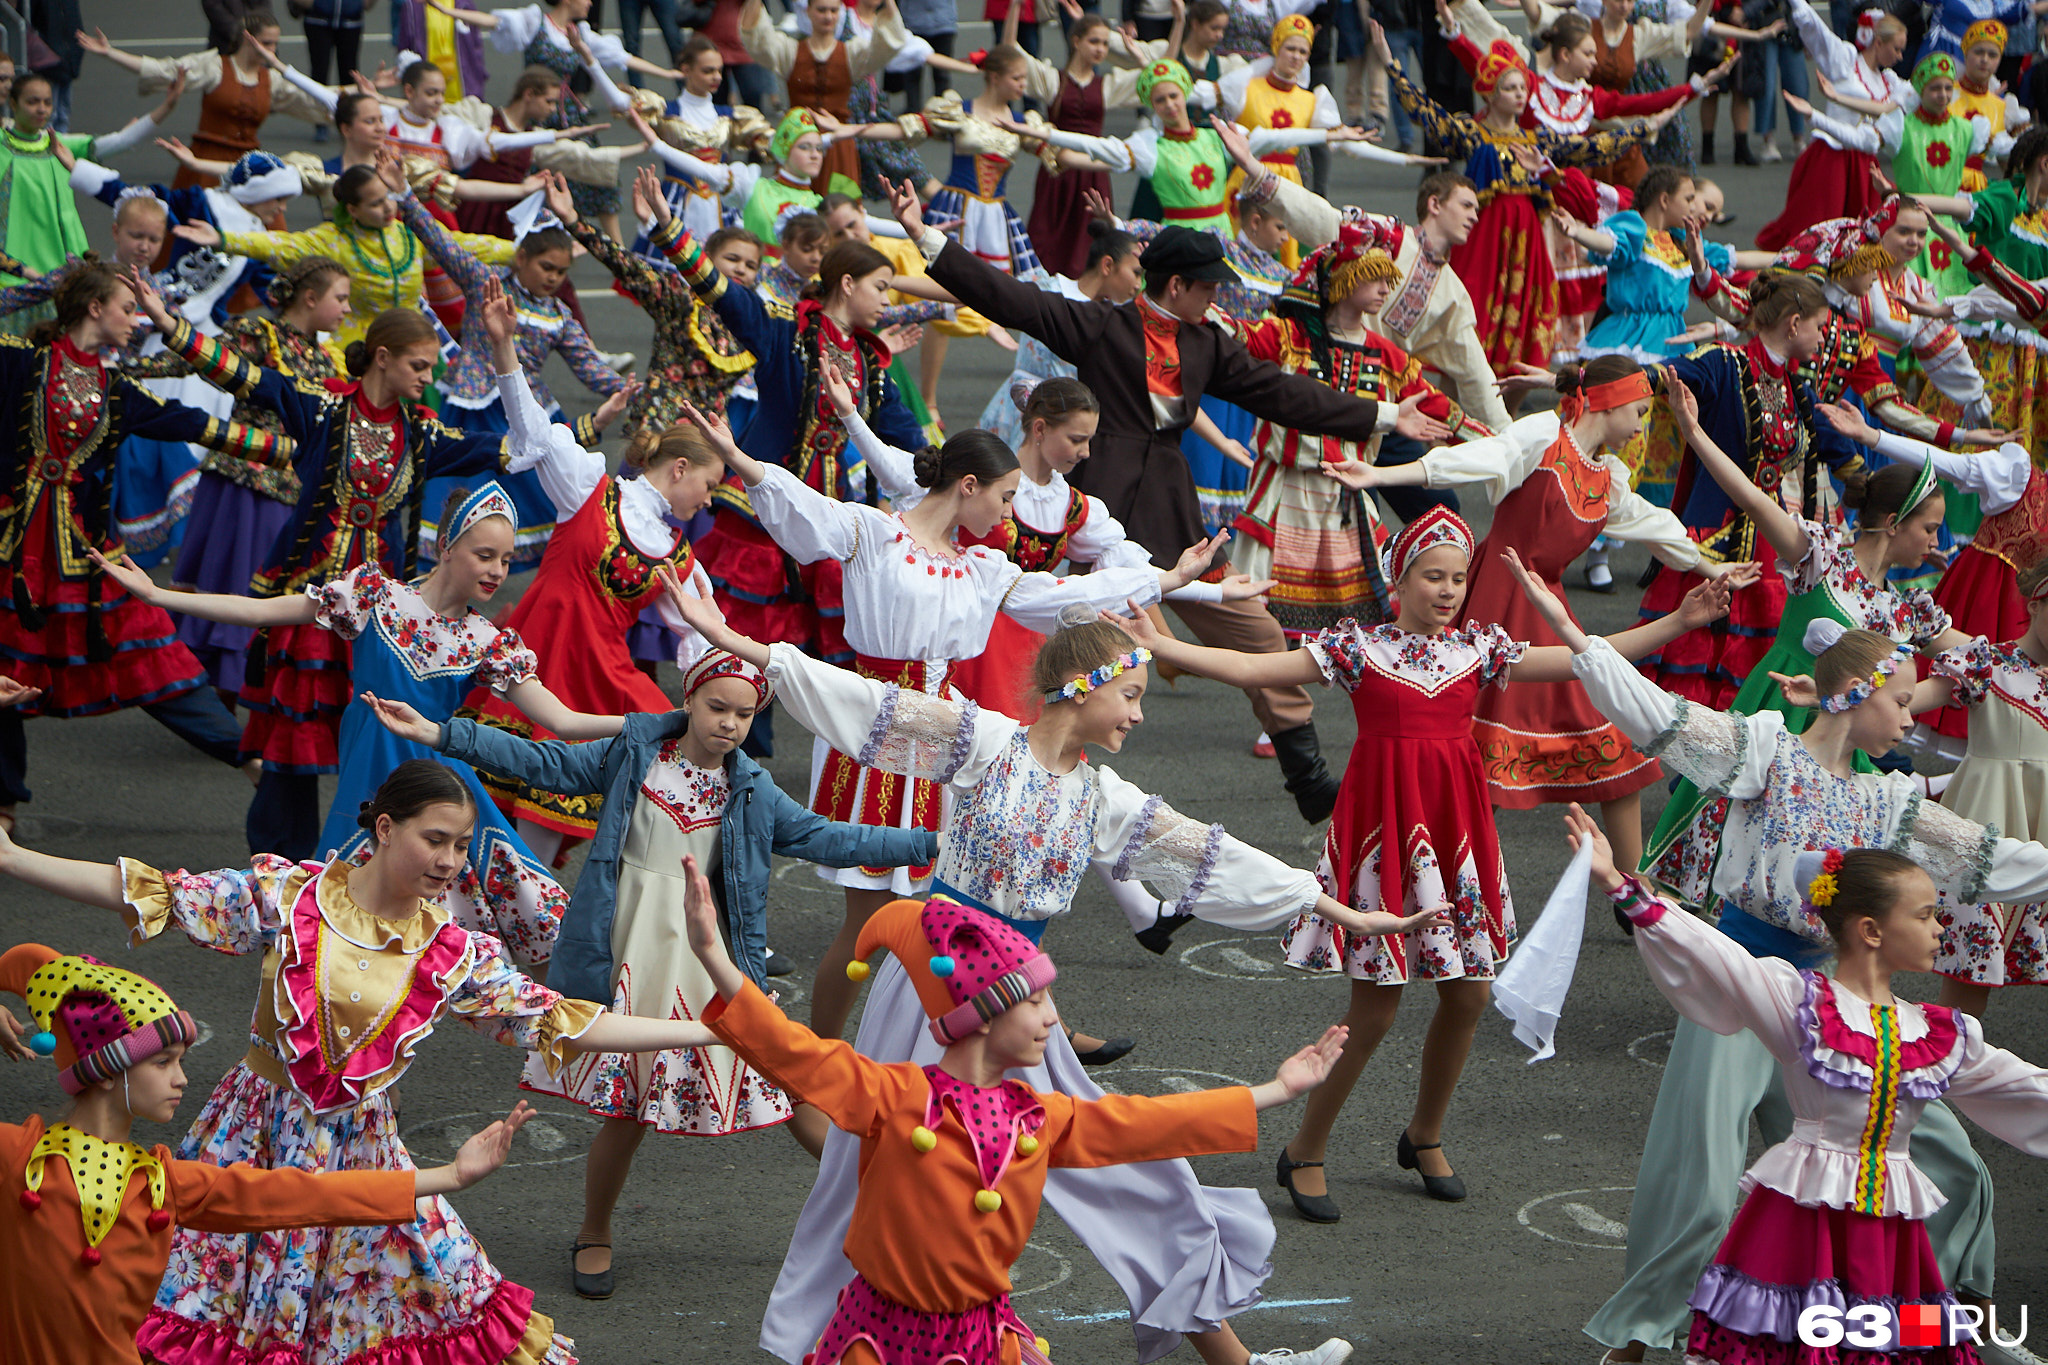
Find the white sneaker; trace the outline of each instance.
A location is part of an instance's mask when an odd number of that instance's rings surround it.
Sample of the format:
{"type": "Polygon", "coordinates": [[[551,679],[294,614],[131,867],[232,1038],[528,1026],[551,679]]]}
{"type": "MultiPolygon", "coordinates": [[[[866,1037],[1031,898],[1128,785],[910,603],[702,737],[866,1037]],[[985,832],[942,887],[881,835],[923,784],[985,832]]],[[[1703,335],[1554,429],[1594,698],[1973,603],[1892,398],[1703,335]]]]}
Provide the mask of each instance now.
{"type": "Polygon", "coordinates": [[[608,353],[599,351],[599,358],[610,368],[621,373],[631,370],[638,363],[635,354],[629,350],[608,353]]]}
{"type": "Polygon", "coordinates": [[[1765,140],[1759,153],[1759,161],[1766,164],[1783,162],[1784,157],[1774,140],[1765,140]]]}
{"type": "Polygon", "coordinates": [[[1277,1365],[1280,1361],[1291,1365],[1337,1365],[1352,1356],[1353,1348],[1349,1342],[1339,1338],[1330,1338],[1312,1351],[1299,1353],[1287,1348],[1277,1348],[1267,1352],[1251,1354],[1248,1365],[1277,1365]]]}

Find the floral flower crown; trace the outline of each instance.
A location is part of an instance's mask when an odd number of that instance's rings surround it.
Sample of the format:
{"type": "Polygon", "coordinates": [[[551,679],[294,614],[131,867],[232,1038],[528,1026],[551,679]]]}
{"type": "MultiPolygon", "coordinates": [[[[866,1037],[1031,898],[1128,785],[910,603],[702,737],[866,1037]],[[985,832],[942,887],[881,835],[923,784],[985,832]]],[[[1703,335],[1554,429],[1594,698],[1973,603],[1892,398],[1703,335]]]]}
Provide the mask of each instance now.
{"type": "Polygon", "coordinates": [[[1153,657],[1150,650],[1140,646],[1067,683],[1061,688],[1044,693],[1048,703],[1083,698],[1091,691],[1109,682],[1129,669],[1146,663],[1153,657]]]}
{"type": "Polygon", "coordinates": [[[1820,708],[1829,713],[1840,713],[1853,709],[1885,686],[1888,680],[1897,672],[1908,652],[1900,648],[1876,665],[1868,678],[1858,679],[1842,692],[1820,698],[1820,708]]]}

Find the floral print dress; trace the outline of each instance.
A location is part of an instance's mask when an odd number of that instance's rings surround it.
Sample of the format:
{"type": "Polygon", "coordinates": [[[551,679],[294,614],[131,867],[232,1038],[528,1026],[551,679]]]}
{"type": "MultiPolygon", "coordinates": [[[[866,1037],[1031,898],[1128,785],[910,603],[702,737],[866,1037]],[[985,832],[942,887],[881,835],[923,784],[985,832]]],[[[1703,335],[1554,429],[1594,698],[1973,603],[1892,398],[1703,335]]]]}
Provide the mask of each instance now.
{"type": "MultiPolygon", "coordinates": [[[[138,941],[175,929],[199,946],[234,955],[263,954],[262,976],[247,1055],[225,1075],[175,1153],[182,1159],[313,1171],[413,1169],[389,1096],[421,1042],[448,1017],[509,1046],[541,1052],[559,1066],[565,1041],[585,1032],[603,1010],[553,993],[513,968],[496,938],[462,929],[440,905],[423,901],[406,920],[374,917],[350,898],[344,864],[306,864],[260,854],[248,869],[166,873],[128,859],[120,862],[127,916],[138,941]]],[[[416,1223],[378,1227],[313,1228],[233,1235],[178,1229],[157,1301],[136,1340],[146,1358],[184,1365],[287,1359],[302,1365],[393,1359],[573,1364],[572,1346],[533,1305],[533,1291],[504,1280],[446,1199],[423,1199],[416,1223]]]]}
{"type": "Polygon", "coordinates": [[[1428,635],[1347,620],[1305,642],[1327,682],[1341,685],[1351,697],[1359,728],[1317,872],[1323,892],[1361,911],[1382,910],[1402,916],[1442,904],[1452,907],[1450,922],[1396,936],[1356,938],[1310,911],[1287,926],[1282,942],[1288,964],[1310,971],[1337,971],[1378,984],[1402,984],[1411,980],[1494,979],[1516,936],[1512,903],[1473,726],[1483,688],[1506,685],[1510,668],[1525,648],[1495,624],[1428,635]]]}
{"type": "MultiPolygon", "coordinates": [[[[1943,796],[1944,805],[1967,818],[2040,841],[2048,831],[2048,669],[2028,656],[2017,641],[1993,644],[1979,636],[1936,657],[1932,672],[1953,682],[1953,704],[1970,708],[1969,749],[1943,796]]],[[[1934,970],[1944,975],[1981,985],[2048,984],[2048,903],[1944,904],[1939,911],[1945,932],[1934,970]]]]}
{"type": "Polygon", "coordinates": [[[375,850],[371,833],[357,826],[355,814],[396,766],[410,758],[432,758],[458,772],[477,804],[468,863],[440,901],[464,928],[496,936],[520,962],[548,961],[568,897],[497,808],[474,771],[389,732],[362,697],[367,694],[406,702],[431,719],[446,722],[474,686],[497,694],[536,677],[537,659],[514,629],[502,629],[474,607],[454,619],[437,614],[415,587],[389,579],[376,564],[366,564],[335,580],[305,589],[317,608],[315,622],[351,644],[350,682],[354,694],[339,725],[341,764],[335,796],[318,845],[345,863],[365,862],[375,850]]]}

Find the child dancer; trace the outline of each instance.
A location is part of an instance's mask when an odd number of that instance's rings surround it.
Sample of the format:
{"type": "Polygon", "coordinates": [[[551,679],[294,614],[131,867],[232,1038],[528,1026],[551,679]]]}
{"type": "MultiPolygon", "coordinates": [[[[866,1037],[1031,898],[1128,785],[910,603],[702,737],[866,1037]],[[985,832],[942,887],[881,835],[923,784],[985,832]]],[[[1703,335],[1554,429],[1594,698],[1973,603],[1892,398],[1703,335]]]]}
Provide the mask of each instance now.
{"type": "MultiPolygon", "coordinates": [[[[838,0],[809,0],[806,9],[812,31],[800,38],[780,32],[761,0],[746,0],[739,18],[740,37],[752,58],[786,82],[789,108],[821,111],[845,124],[853,120],[848,101],[855,81],[881,72],[893,56],[911,40],[894,0],[884,0],[872,25],[844,41],[838,37],[842,7],[838,0]]],[[[850,140],[834,140],[823,157],[810,187],[817,198],[835,190],[859,198],[861,169],[857,148],[850,140]]]]}
{"type": "MultiPolygon", "coordinates": [[[[1744,587],[1758,576],[1752,563],[1705,562],[1677,516],[1632,492],[1627,468],[1617,454],[1640,432],[1652,405],[1650,378],[1632,358],[1609,356],[1557,370],[1558,410],[1519,419],[1501,437],[1434,449],[1413,463],[1380,468],[1357,464],[1335,472],[1348,483],[1373,487],[1406,484],[1438,488],[1479,482],[1498,509],[1486,540],[1476,554],[1460,621],[1469,625],[1501,624],[1512,637],[1547,645],[1555,641],[1504,565],[1504,549],[1525,547],[1527,567],[1562,598],[1564,570],[1598,538],[1645,542],[1661,563],[1712,580],[1729,576],[1732,588],[1744,587]]],[[[1655,760],[1636,751],[1586,700],[1582,689],[1568,678],[1540,684],[1518,676],[1513,686],[1479,694],[1474,729],[1492,805],[1521,811],[1560,801],[1600,802],[1604,827],[1624,858],[1640,858],[1643,845],[1640,792],[1662,777],[1655,760]]],[[[1698,450],[1712,447],[1693,417],[1687,432],[1698,450]]],[[[1673,404],[1690,404],[1687,390],[1673,404]]]]}
{"type": "MultiPolygon", "coordinates": [[[[766,921],[772,856],[794,857],[830,866],[927,863],[938,851],[935,833],[828,822],[793,801],[738,747],[774,693],[759,668],[713,649],[685,673],[681,709],[628,715],[617,738],[585,744],[540,743],[463,719],[436,723],[399,699],[368,698],[385,725],[404,740],[571,797],[603,797],[604,803],[550,969],[555,987],[581,997],[610,999],[616,1014],[701,1020],[716,994],[698,962],[676,941],[674,917],[681,859],[694,856],[713,878],[732,953],[751,981],[768,991],[766,921]]],[[[556,1078],[531,1058],[522,1086],[576,1100],[603,1121],[586,1164],[584,1220],[571,1249],[576,1291],[586,1298],[608,1298],[613,1288],[613,1213],[645,1133],[724,1135],[791,1122],[791,1134],[817,1156],[827,1126],[817,1110],[801,1108],[722,1046],[651,1054],[592,1053],[576,1059],[556,1078]]]]}
{"type": "MultiPolygon", "coordinates": [[[[1569,674],[1568,650],[1520,644],[1501,626],[1469,622],[1456,630],[1473,552],[1471,529],[1455,514],[1438,506],[1410,522],[1388,547],[1385,570],[1397,611],[1394,621],[1370,628],[1349,620],[1314,637],[1300,651],[1263,655],[1189,645],[1154,632],[1144,618],[1118,624],[1163,662],[1240,687],[1336,681],[1349,692],[1360,728],[1316,874],[1323,892],[1317,909],[1289,922],[1282,939],[1289,964],[1318,972],[1342,968],[1353,980],[1347,1026],[1355,1031],[1329,1095],[1319,1098],[1280,1157],[1277,1178],[1305,1219],[1328,1223],[1342,1216],[1334,1201],[1294,1173],[1323,1166],[1324,1147],[1347,1096],[1395,1017],[1404,983],[1419,979],[1437,983],[1438,1005],[1425,1047],[1417,1105],[1396,1146],[1400,1166],[1418,1170],[1431,1197],[1455,1201],[1467,1194],[1442,1153],[1442,1126],[1495,976],[1516,935],[1512,906],[1472,719],[1488,687],[1507,682],[1562,682],[1569,674]],[[1339,898],[1358,915],[1446,907],[1448,916],[1397,936],[1361,936],[1326,911],[1339,898]]],[[[1637,654],[1724,611],[1727,589],[1706,583],[1669,617],[1631,631],[1619,648],[1637,654]]]]}
{"type": "MultiPolygon", "coordinates": [[[[768,647],[732,632],[710,607],[670,590],[708,641],[764,667],[789,713],[839,752],[870,754],[881,768],[942,785],[955,798],[934,871],[933,892],[990,914],[1036,939],[1048,920],[1069,913],[1075,889],[1091,866],[1165,890],[1175,910],[1238,928],[1274,927],[1312,907],[1356,934],[1401,933],[1436,922],[1434,909],[1406,917],[1361,914],[1318,892],[1313,877],[1175,812],[1084,756],[1090,744],[1115,754],[1141,717],[1149,654],[1107,623],[1089,622],[1059,630],[1040,651],[1032,679],[1046,712],[1028,729],[1003,716],[819,663],[784,643],[768,647]]],[[[1124,1291],[1142,1359],[1158,1359],[1188,1333],[1206,1362],[1242,1365],[1245,1351],[1226,1321],[1252,1303],[1271,1244],[1271,1222],[1253,1192],[1203,1187],[1183,1162],[1152,1167],[1142,1180],[1128,1173],[1054,1176],[1047,1198],[1124,1291]]],[[[831,1303],[855,1273],[840,1252],[855,1201],[857,1144],[832,1134],[764,1322],[762,1346],[796,1365],[824,1328],[831,1303]]],[[[886,966],[864,1008],[857,1049],[882,1062],[936,1059],[910,979],[886,966]]],[[[1064,1033],[1053,1038],[1038,1086],[1083,1099],[1098,1097],[1064,1033]]],[[[839,960],[854,961],[857,940],[839,960]]]]}
{"type": "Polygon", "coordinates": [[[1969,1344],[1947,1344],[1956,1303],[1929,1242],[1926,1220],[1942,1203],[1941,1193],[1915,1164],[1908,1145],[1926,1105],[1944,1096],[1993,1134],[2035,1156],[2048,1156],[2048,1072],[1985,1042],[1978,1022],[1956,1010],[1896,998],[1894,975],[1933,967],[1942,937],[1935,881],[1910,856],[1884,847],[1834,848],[1800,855],[1793,880],[1803,889],[1803,914],[1825,931],[1839,958],[1831,975],[1752,955],[1617,867],[1597,828],[1576,808],[1566,819],[1570,844],[1592,843],[1593,878],[1637,926],[1636,941],[1652,980],[1685,1019],[1724,1036],[1748,1033],[1779,1062],[1787,1108],[1798,1127],[1743,1174],[1743,1205],[1694,1290],[1686,1359],[1722,1365],[1805,1352],[1796,1324],[1811,1304],[1884,1304],[1887,1320],[1909,1322],[1916,1304],[1935,1307],[1942,1329],[1923,1359],[1963,1363],[1977,1359],[1969,1344]]]}
{"type": "Polygon", "coordinates": [[[0,1169],[24,1185],[20,1198],[0,1202],[0,1247],[6,1247],[10,1273],[0,1292],[0,1349],[10,1361],[66,1361],[86,1365],[141,1365],[135,1339],[170,1260],[175,1227],[226,1235],[249,1235],[296,1227],[406,1225],[417,1218],[416,1201],[466,1189],[504,1164],[513,1135],[533,1113],[524,1104],[464,1142],[452,1164],[431,1170],[317,1171],[271,1170],[176,1159],[165,1145],[145,1149],[131,1140],[134,1122],[171,1123],[186,1084],[181,1059],[200,1036],[194,1020],[150,981],[119,968],[31,943],[0,954],[0,989],[24,998],[40,1031],[31,1036],[11,1014],[0,1009],[0,1048],[14,1061],[55,1054],[61,1084],[74,1100],[64,1118],[50,1127],[33,1114],[23,1125],[0,1124],[0,1169]]]}
{"type": "MultiPolygon", "coordinates": [[[[1025,569],[985,545],[963,545],[964,540],[986,540],[998,525],[1021,478],[1016,455],[988,433],[971,430],[915,457],[875,440],[850,401],[841,416],[885,491],[922,489],[914,508],[898,513],[832,500],[779,465],[764,464],[738,449],[727,427],[691,412],[742,483],[763,529],[799,564],[830,560],[844,565],[845,634],[859,676],[910,688],[930,698],[961,698],[947,680],[952,662],[982,655],[996,614],[1009,614],[1031,629],[1050,632],[1067,605],[1116,606],[1129,599],[1145,605],[1198,579],[1217,547],[1207,542],[1187,550],[1173,569],[1097,567],[1096,572],[1070,579],[1025,569]]],[[[941,829],[945,816],[940,784],[920,779],[903,784],[868,760],[866,746],[837,746],[820,737],[813,750],[811,808],[827,818],[906,828],[941,829]]],[[[893,896],[907,894],[931,869],[922,865],[908,869],[854,868],[823,874],[846,889],[846,923],[820,962],[813,1000],[813,1027],[824,1037],[840,1034],[856,994],[843,978],[852,945],[868,915],[893,896]]],[[[1251,597],[1260,586],[1242,578],[1198,592],[1201,600],[1251,597]]]]}
{"type": "MultiPolygon", "coordinates": [[[[1057,969],[1029,936],[952,901],[893,901],[861,937],[863,958],[885,947],[911,980],[931,1035],[945,1048],[934,1064],[880,1064],[839,1042],[826,1042],[783,1017],[727,956],[708,883],[691,858],[686,912],[690,944],[719,993],[707,1016],[717,1033],[767,1074],[815,1098],[841,1132],[858,1139],[863,1195],[847,1244],[858,1265],[805,1360],[811,1365],[850,1365],[926,1358],[1043,1364],[1050,1345],[1027,1328],[1009,1303],[1009,1267],[1023,1250],[1053,1172],[1257,1147],[1255,1112],[1284,1104],[1321,1082],[1344,1039],[1340,1026],[1286,1061],[1266,1084],[1171,1097],[1071,1096],[1045,1088],[1044,1063],[1058,1015],[1048,991],[1057,969]]],[[[1250,1357],[1331,1365],[1350,1355],[1349,1344],[1333,1338],[1311,1353],[1250,1357]]]]}
{"type": "MultiPolygon", "coordinates": [[[[724,105],[713,101],[725,78],[725,65],[717,44],[701,32],[689,38],[677,60],[684,77],[678,96],[664,103],[646,93],[635,94],[635,106],[650,122],[656,145],[676,148],[711,166],[766,149],[776,131],[757,109],[744,104],[724,105]],[[647,112],[650,97],[660,108],[647,112]]],[[[723,226],[739,226],[738,220],[721,202],[721,196],[710,184],[678,175],[665,176],[664,195],[693,236],[705,240],[723,226]]],[[[636,252],[653,256],[645,239],[634,242],[636,252]]]]}
{"type": "MultiPolygon", "coordinates": [[[[811,187],[823,164],[827,147],[842,138],[837,131],[828,139],[811,109],[793,107],[776,127],[766,149],[770,164],[700,159],[665,142],[656,142],[656,151],[672,172],[711,194],[773,253],[784,222],[795,213],[816,211],[824,195],[811,187]]],[[[659,260],[658,249],[650,242],[646,255],[659,260]]],[[[688,218],[671,207],[672,216],[687,225],[688,218]]]]}
{"type": "MultiPolygon", "coordinates": [[[[261,854],[248,869],[165,873],[132,860],[100,865],[34,853],[0,836],[0,875],[122,916],[139,942],[175,928],[200,946],[236,955],[263,954],[262,982],[247,1055],[226,1074],[179,1148],[179,1157],[225,1166],[244,1161],[275,1170],[412,1169],[388,1092],[405,1075],[419,1043],[450,1016],[507,1045],[541,1053],[557,1068],[568,1055],[588,1051],[646,1051],[707,1045],[715,1038],[697,1023],[610,1016],[597,1004],[563,998],[510,967],[496,939],[460,928],[434,900],[455,877],[467,852],[476,807],[460,776],[436,763],[415,759],[394,770],[358,817],[377,843],[366,863],[297,863],[261,854]]],[[[388,1228],[295,1232],[263,1240],[251,1255],[240,1238],[188,1228],[173,1237],[172,1264],[136,1343],[152,1359],[276,1355],[326,1365],[408,1350],[453,1360],[569,1365],[571,1345],[533,1305],[532,1292],[502,1279],[451,1206],[436,1197],[416,1219],[388,1228]],[[365,1265],[394,1268],[384,1278],[364,1279],[365,1265]],[[208,1269],[224,1262],[241,1268],[229,1278],[208,1269]]]]}

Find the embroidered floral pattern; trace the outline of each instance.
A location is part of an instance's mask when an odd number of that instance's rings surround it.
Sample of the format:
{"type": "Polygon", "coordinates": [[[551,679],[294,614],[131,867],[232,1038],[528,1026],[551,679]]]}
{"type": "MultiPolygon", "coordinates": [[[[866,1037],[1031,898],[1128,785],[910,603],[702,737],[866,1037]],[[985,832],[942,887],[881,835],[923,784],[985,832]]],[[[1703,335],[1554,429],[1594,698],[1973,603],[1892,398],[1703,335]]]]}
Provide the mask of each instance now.
{"type": "Polygon", "coordinates": [[[1789,593],[1800,594],[1823,587],[1853,624],[1919,648],[1949,630],[1952,620],[1924,589],[1910,589],[1902,593],[1883,583],[1874,583],[1864,575],[1854,556],[1852,533],[1843,528],[1803,521],[1810,542],[1807,556],[1796,564],[1778,564],[1789,593]]]}
{"type": "Polygon", "coordinates": [[[641,797],[652,802],[685,833],[719,824],[730,800],[730,782],[723,767],[701,768],[682,755],[680,737],[662,743],[642,782],[641,797]]]}
{"type": "Polygon", "coordinates": [[[342,578],[305,589],[316,604],[316,622],[351,641],[372,628],[417,678],[474,673],[478,684],[500,692],[537,677],[537,655],[526,647],[516,631],[499,627],[480,611],[470,607],[459,620],[436,613],[414,587],[387,578],[375,563],[365,563],[342,578]]]}
{"type": "Polygon", "coordinates": [[[973,791],[955,805],[934,872],[936,879],[1015,919],[1042,919],[1066,913],[1094,856],[1095,818],[1100,794],[1093,768],[1085,760],[1065,775],[1050,773],[1028,751],[1028,732],[1020,728],[973,791]]]}
{"type": "Polygon", "coordinates": [[[1327,680],[1354,692],[1369,671],[1400,678],[1432,697],[1476,668],[1480,687],[1503,681],[1511,664],[1521,657],[1525,646],[1511,639],[1499,625],[1480,625],[1430,635],[1405,631],[1391,624],[1367,627],[1348,619],[1306,643],[1327,680]]]}

